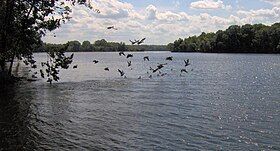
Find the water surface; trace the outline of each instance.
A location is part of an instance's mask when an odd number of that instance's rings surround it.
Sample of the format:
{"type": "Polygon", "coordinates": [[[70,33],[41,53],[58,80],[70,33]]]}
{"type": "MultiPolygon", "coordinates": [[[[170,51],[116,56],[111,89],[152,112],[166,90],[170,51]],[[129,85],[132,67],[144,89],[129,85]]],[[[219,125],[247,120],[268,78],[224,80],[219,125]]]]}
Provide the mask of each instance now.
{"type": "MultiPolygon", "coordinates": [[[[132,69],[127,67],[126,58],[121,57],[116,53],[75,53],[75,60],[73,64],[77,64],[79,68],[60,71],[61,81],[52,85],[46,84],[46,80],[40,79],[35,82],[22,82],[1,90],[0,105],[0,150],[128,150],[280,150],[280,86],[280,55],[250,54],[213,54],[154,52],[134,53],[132,60],[132,69]],[[149,66],[153,68],[159,63],[169,63],[162,71],[166,76],[162,77],[155,74],[150,80],[149,66]],[[180,71],[183,67],[185,58],[190,58],[191,64],[188,68],[189,73],[180,76],[180,71]],[[116,69],[125,70],[127,78],[121,78],[116,69]],[[163,60],[170,55],[174,56],[174,61],[170,62],[163,60]],[[144,62],[142,57],[150,55],[150,62],[144,62]],[[91,62],[95,59],[100,60],[99,64],[95,65],[91,62]],[[103,71],[104,67],[110,67],[110,72],[103,71]],[[139,75],[143,79],[138,79],[139,75]]],[[[26,72],[30,69],[19,63],[14,72],[19,75],[32,76],[26,72]]],[[[40,53],[34,55],[38,62],[46,59],[45,54],[40,53]]]]}

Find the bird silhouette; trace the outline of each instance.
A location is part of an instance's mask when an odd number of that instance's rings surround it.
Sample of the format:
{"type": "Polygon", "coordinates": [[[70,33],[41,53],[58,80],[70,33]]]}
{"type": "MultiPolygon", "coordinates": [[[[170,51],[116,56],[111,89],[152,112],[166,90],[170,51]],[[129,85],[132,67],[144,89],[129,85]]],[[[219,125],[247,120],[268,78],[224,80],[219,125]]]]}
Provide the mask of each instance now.
{"type": "Polygon", "coordinates": [[[100,61],[97,60],[93,60],[93,63],[96,64],[100,61]]]}
{"type": "Polygon", "coordinates": [[[128,58],[130,58],[134,56],[132,54],[128,54],[127,57],[128,58]]]}
{"type": "Polygon", "coordinates": [[[119,30],[113,26],[108,26],[107,29],[110,29],[119,30]]]}
{"type": "Polygon", "coordinates": [[[167,57],[166,60],[172,61],[173,59],[172,55],[171,57],[167,57]]]}
{"type": "Polygon", "coordinates": [[[103,69],[106,71],[109,71],[109,68],[107,67],[103,69]]]}
{"type": "Polygon", "coordinates": [[[147,38],[144,38],[140,40],[136,43],[139,45],[142,44],[145,40],[147,38]]]}
{"type": "Polygon", "coordinates": [[[146,60],[149,61],[149,56],[145,56],[143,59],[144,59],[145,62],[146,60]]]}
{"type": "Polygon", "coordinates": [[[185,62],[185,67],[189,66],[190,64],[189,59],[183,61],[185,62]]]}
{"type": "Polygon", "coordinates": [[[188,73],[186,69],[181,69],[181,73],[184,73],[182,72],[188,73]]]}
{"type": "Polygon", "coordinates": [[[128,65],[129,68],[132,64],[132,62],[131,61],[127,61],[128,65]]]}
{"type": "Polygon", "coordinates": [[[139,76],[138,79],[141,79],[143,77],[139,76]]]}
{"type": "Polygon", "coordinates": [[[159,64],[156,69],[153,70],[153,74],[154,73],[163,68],[165,64],[166,65],[168,64],[166,63],[164,64],[159,64]]]}
{"type": "Polygon", "coordinates": [[[125,74],[124,71],[123,71],[119,69],[118,70],[118,71],[120,74],[122,78],[125,74]]]}
{"type": "Polygon", "coordinates": [[[121,55],[126,56],[122,50],[120,53],[119,51],[119,56],[123,56],[121,55]]]}
{"type": "Polygon", "coordinates": [[[76,69],[78,66],[79,65],[75,65],[74,64],[73,69],[76,69]]]}
{"type": "Polygon", "coordinates": [[[133,45],[139,42],[139,40],[133,40],[135,41],[129,40],[131,43],[133,45]]]}
{"type": "Polygon", "coordinates": [[[151,80],[152,76],[152,75],[150,75],[149,77],[151,80]]]}

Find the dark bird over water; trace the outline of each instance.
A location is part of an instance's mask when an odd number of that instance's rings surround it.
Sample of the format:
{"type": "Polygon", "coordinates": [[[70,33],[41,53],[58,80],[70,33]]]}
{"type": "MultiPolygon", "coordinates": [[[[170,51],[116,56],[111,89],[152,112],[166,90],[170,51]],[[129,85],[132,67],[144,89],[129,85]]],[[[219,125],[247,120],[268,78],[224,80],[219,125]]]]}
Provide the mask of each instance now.
{"type": "Polygon", "coordinates": [[[129,68],[132,64],[132,62],[131,61],[127,61],[128,65],[129,68]]]}
{"type": "Polygon", "coordinates": [[[75,65],[74,64],[73,69],[76,69],[78,66],[79,65],[75,65]]]}
{"type": "Polygon", "coordinates": [[[156,69],[153,70],[153,74],[154,73],[163,68],[165,66],[163,65],[168,65],[166,64],[159,64],[156,69]]]}
{"type": "Polygon", "coordinates": [[[103,69],[106,71],[109,71],[109,68],[107,67],[103,69]]]}
{"type": "Polygon", "coordinates": [[[93,63],[97,64],[99,61],[97,60],[93,60],[93,63]]]}
{"type": "Polygon", "coordinates": [[[118,69],[118,73],[119,72],[121,76],[124,76],[125,74],[122,70],[118,69]]]}
{"type": "Polygon", "coordinates": [[[122,50],[120,53],[119,51],[119,56],[123,56],[121,55],[125,56],[124,52],[122,50]]]}
{"type": "Polygon", "coordinates": [[[143,59],[144,59],[145,62],[146,60],[149,61],[149,56],[145,56],[143,59]]]}
{"type": "Polygon", "coordinates": [[[127,57],[128,58],[130,58],[134,56],[132,54],[128,54],[127,57]]]}
{"type": "Polygon", "coordinates": [[[110,29],[119,30],[113,26],[108,26],[107,29],[110,29]]]}
{"type": "Polygon", "coordinates": [[[186,69],[181,69],[181,73],[184,73],[182,72],[188,73],[186,69]]]}
{"type": "Polygon", "coordinates": [[[172,55],[171,57],[167,57],[166,60],[172,61],[173,59],[172,55]]]}
{"type": "Polygon", "coordinates": [[[185,62],[185,67],[189,66],[190,64],[189,59],[183,61],[185,62]]]}

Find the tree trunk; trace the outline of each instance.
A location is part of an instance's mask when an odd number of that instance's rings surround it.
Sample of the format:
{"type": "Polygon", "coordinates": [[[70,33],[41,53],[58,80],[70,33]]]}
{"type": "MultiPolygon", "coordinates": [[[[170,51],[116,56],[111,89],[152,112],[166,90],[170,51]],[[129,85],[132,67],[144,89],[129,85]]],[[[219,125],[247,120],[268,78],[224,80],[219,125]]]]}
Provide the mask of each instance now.
{"type": "Polygon", "coordinates": [[[13,55],[11,59],[9,68],[8,73],[9,76],[13,75],[12,74],[12,69],[14,61],[15,55],[13,55]]]}

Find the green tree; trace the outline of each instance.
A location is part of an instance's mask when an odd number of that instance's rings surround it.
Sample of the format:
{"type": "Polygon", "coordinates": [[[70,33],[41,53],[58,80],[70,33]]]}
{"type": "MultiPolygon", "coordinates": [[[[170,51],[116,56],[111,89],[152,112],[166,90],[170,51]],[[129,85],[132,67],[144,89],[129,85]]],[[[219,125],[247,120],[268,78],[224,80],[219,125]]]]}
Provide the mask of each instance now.
{"type": "MultiPolygon", "coordinates": [[[[47,31],[52,31],[57,28],[63,23],[70,19],[71,8],[65,3],[72,5],[79,4],[83,4],[89,6],[89,8],[92,8],[90,3],[85,0],[70,0],[66,2],[61,2],[57,0],[1,0],[0,3],[0,69],[4,72],[8,72],[11,76],[11,71],[15,57],[19,59],[25,58],[25,62],[33,67],[35,67],[36,62],[33,58],[32,54],[35,49],[42,45],[41,37],[45,35],[47,31]],[[6,71],[6,63],[8,60],[10,63],[10,67],[6,71]],[[58,19],[57,16],[61,16],[58,19]]],[[[61,51],[66,49],[61,49],[60,53],[56,54],[53,56],[60,55],[57,59],[66,59],[61,57],[63,56],[61,51]]],[[[56,65],[57,69],[62,66],[56,65]]]]}
{"type": "Polygon", "coordinates": [[[279,53],[280,29],[280,23],[276,23],[271,26],[266,26],[262,24],[258,24],[252,25],[247,24],[242,26],[234,25],[230,27],[224,31],[220,30],[215,33],[203,33],[198,36],[193,36],[186,38],[182,41],[181,37],[173,43],[168,44],[169,48],[173,51],[178,51],[193,52],[191,51],[200,52],[221,52],[225,53],[230,52],[244,52],[267,53],[279,53]]]}
{"type": "Polygon", "coordinates": [[[92,50],[92,46],[90,42],[88,41],[84,41],[82,44],[82,50],[85,51],[91,51],[92,50]]]}
{"type": "Polygon", "coordinates": [[[82,47],[80,42],[78,41],[70,41],[68,42],[67,43],[67,47],[68,45],[67,51],[71,52],[75,52],[80,51],[82,47]]]}

